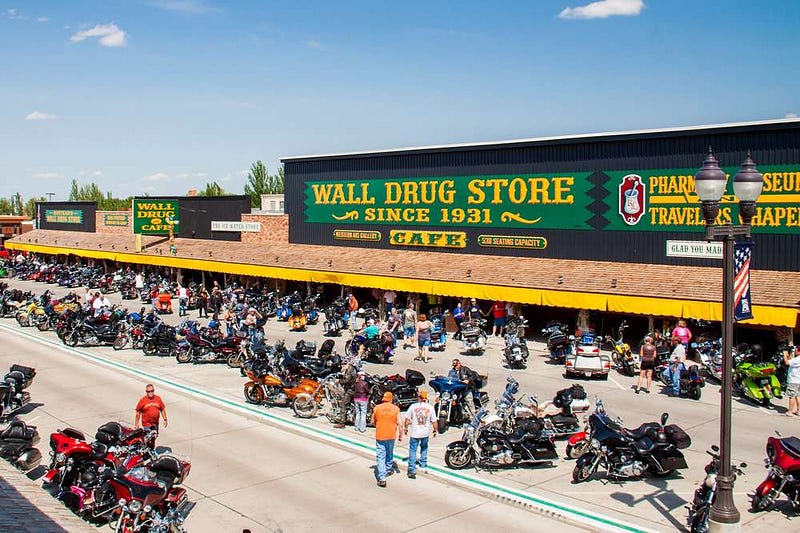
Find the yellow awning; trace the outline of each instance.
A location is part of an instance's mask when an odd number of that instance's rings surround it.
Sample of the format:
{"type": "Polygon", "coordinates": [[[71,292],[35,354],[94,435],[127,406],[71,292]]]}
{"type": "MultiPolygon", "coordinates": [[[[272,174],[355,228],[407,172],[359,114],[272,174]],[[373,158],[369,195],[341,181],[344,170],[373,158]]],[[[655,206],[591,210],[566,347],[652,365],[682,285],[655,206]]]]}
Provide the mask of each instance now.
{"type": "MultiPolygon", "coordinates": [[[[389,289],[404,292],[516,302],[524,304],[669,317],[699,318],[719,322],[722,316],[721,303],[582,292],[550,290],[487,284],[407,278],[379,275],[316,270],[265,265],[227,262],[203,259],[109,251],[66,248],[11,241],[4,243],[9,249],[48,254],[69,255],[137,264],[218,272],[229,274],[369,288],[389,289]]],[[[796,327],[799,309],[757,305],[753,305],[754,318],[741,323],[755,325],[796,327]]]]}

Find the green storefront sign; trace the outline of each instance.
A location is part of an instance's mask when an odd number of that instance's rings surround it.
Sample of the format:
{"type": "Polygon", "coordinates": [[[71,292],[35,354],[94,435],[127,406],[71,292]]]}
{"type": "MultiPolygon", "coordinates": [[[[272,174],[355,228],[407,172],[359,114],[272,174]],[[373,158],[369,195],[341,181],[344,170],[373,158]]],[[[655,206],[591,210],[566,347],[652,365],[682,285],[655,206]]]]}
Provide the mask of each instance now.
{"type": "Polygon", "coordinates": [[[592,230],[587,221],[593,216],[588,206],[594,201],[588,194],[593,185],[588,181],[589,172],[552,174],[471,176],[307,182],[305,189],[305,221],[310,223],[421,226],[561,229],[592,230]]]}
{"type": "MultiPolygon", "coordinates": [[[[694,191],[694,176],[697,168],[685,169],[666,169],[604,172],[610,178],[605,185],[608,194],[606,219],[611,223],[603,229],[626,231],[697,231],[704,227],[700,201],[694,191]]],[[[797,233],[800,228],[800,165],[782,165],[778,166],[758,166],[764,178],[764,187],[757,203],[757,211],[752,223],[754,233],[797,233]]],[[[733,193],[732,177],[739,171],[739,167],[725,167],[721,169],[728,175],[727,190],[720,203],[720,212],[717,222],[721,224],[739,223],[738,200],[733,193]]]]}
{"type": "Polygon", "coordinates": [[[45,210],[45,220],[47,223],[62,224],[83,224],[83,210],[45,210]]]}
{"type": "Polygon", "coordinates": [[[104,214],[103,219],[103,224],[106,226],[121,226],[125,227],[129,225],[129,215],[126,213],[115,213],[111,214],[104,214]]]}
{"type": "Polygon", "coordinates": [[[134,199],[133,204],[133,232],[136,234],[165,235],[170,233],[172,227],[174,235],[178,233],[179,225],[179,202],[176,200],[166,200],[146,198],[147,199],[134,199]]]}

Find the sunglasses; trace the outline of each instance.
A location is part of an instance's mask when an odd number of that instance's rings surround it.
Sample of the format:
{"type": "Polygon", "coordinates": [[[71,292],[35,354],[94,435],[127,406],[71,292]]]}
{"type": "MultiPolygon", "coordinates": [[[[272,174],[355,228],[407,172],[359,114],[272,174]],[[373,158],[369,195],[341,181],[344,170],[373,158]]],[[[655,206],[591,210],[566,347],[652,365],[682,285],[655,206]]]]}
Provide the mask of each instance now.
{"type": "Polygon", "coordinates": [[[154,393],[154,390],[152,389],[148,389],[147,388],[146,393],[154,393]]]}

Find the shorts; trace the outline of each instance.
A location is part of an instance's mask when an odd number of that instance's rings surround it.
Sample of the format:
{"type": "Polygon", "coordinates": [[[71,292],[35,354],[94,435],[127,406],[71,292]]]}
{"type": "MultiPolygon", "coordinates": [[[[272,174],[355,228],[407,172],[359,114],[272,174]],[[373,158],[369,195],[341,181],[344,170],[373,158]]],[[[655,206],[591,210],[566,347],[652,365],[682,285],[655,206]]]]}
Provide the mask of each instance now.
{"type": "Polygon", "coordinates": [[[415,327],[413,326],[404,326],[403,329],[404,335],[404,339],[413,339],[416,333],[415,327]]]}
{"type": "Polygon", "coordinates": [[[655,366],[655,362],[653,361],[642,361],[640,366],[641,370],[654,370],[655,366]]]}
{"type": "Polygon", "coordinates": [[[421,337],[419,338],[418,339],[418,345],[420,348],[423,347],[430,347],[431,345],[431,341],[430,337],[421,337]]]}
{"type": "Polygon", "coordinates": [[[505,327],[506,323],[506,317],[495,317],[494,320],[494,326],[499,327],[505,327]]]}
{"type": "Polygon", "coordinates": [[[796,398],[800,397],[800,383],[788,383],[785,390],[786,395],[790,398],[796,398]]]}

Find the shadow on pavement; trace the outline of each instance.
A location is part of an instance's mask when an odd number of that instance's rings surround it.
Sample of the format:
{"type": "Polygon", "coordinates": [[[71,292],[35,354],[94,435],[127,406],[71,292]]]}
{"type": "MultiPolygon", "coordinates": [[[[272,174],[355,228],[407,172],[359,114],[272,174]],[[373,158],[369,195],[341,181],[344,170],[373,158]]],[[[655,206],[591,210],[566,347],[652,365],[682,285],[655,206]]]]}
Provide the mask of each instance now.
{"type": "Polygon", "coordinates": [[[615,492],[610,495],[613,499],[625,504],[631,508],[638,507],[637,513],[642,509],[641,504],[645,503],[650,505],[652,509],[661,514],[665,521],[678,530],[685,530],[685,524],[677,519],[670,513],[676,509],[684,506],[689,503],[681,497],[675,494],[673,490],[667,488],[666,480],[656,479],[645,480],[644,483],[653,487],[653,492],[646,494],[637,497],[631,494],[623,492],[615,492]]]}
{"type": "Polygon", "coordinates": [[[0,530],[13,531],[64,532],[68,531],[42,512],[2,476],[0,476],[0,530]]]}

